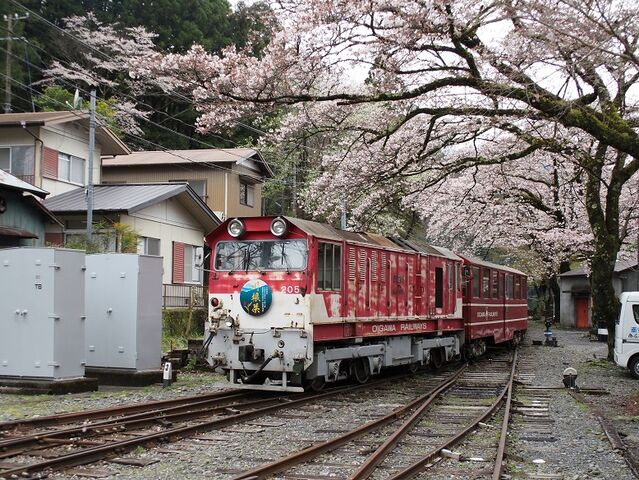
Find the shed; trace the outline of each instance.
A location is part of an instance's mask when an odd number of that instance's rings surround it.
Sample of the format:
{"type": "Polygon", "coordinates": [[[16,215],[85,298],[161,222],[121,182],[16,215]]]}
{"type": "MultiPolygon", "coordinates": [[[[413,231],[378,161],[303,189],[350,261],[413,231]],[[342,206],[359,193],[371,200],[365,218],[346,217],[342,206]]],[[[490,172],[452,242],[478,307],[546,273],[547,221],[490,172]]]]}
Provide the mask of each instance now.
{"type": "Polygon", "coordinates": [[[24,181],[0,169],[0,248],[7,247],[27,246],[32,247],[45,247],[45,230],[47,226],[62,232],[62,225],[52,212],[43,205],[41,200],[49,193],[24,181]]]}
{"type": "MultiPolygon", "coordinates": [[[[560,297],[560,321],[562,325],[584,329],[590,329],[592,316],[591,312],[592,304],[590,279],[585,267],[581,266],[559,275],[560,297]]],[[[613,286],[617,296],[626,291],[639,291],[639,275],[636,260],[623,260],[616,262],[613,277],[613,286]]]]}

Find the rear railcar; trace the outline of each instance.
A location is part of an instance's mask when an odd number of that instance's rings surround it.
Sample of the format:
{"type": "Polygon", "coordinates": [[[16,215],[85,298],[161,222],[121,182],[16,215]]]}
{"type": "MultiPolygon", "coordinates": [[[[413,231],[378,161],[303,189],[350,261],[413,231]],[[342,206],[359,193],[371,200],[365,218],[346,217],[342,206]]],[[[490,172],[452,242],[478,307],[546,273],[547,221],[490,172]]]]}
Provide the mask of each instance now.
{"type": "Polygon", "coordinates": [[[206,239],[212,250],[209,295],[210,309],[207,344],[209,362],[225,369],[232,383],[246,388],[299,391],[307,385],[319,387],[325,383],[350,378],[363,382],[386,367],[405,365],[410,368],[429,363],[436,365],[460,356],[464,338],[462,311],[461,271],[462,259],[448,251],[387,238],[378,235],[341,231],[324,224],[286,217],[257,217],[227,220],[206,239]]]}
{"type": "Polygon", "coordinates": [[[517,344],[521,342],[528,326],[527,277],[522,271],[462,255],[464,267],[463,312],[465,325],[467,354],[472,357],[482,355],[488,346],[506,343],[517,344]]]}

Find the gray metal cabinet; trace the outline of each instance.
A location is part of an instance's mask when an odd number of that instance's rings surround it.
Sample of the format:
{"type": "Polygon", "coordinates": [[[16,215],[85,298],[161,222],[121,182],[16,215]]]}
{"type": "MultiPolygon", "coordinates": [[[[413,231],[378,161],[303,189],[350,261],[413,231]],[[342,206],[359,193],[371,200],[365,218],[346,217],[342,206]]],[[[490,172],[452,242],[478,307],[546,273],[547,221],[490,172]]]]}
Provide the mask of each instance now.
{"type": "Polygon", "coordinates": [[[86,334],[87,342],[87,366],[105,368],[146,370],[161,368],[162,292],[162,257],[127,254],[108,253],[87,256],[86,294],[87,316],[86,334]]]}
{"type": "Polygon", "coordinates": [[[85,278],[84,266],[85,252],[77,250],[46,248],[12,248],[0,250],[0,376],[57,379],[84,377],[85,339],[84,300],[85,278]]]}

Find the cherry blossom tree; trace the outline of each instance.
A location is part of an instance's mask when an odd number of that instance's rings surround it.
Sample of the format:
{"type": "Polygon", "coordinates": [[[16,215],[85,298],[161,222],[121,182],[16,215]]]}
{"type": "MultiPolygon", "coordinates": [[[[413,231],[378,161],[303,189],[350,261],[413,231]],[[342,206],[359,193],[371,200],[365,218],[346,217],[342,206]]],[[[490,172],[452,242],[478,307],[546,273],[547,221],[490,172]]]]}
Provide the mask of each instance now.
{"type": "Polygon", "coordinates": [[[154,43],[155,35],[146,31],[143,27],[133,27],[117,29],[112,25],[101,23],[92,12],[84,16],[74,16],[65,19],[65,30],[79,40],[72,43],[76,50],[75,61],[63,62],[55,59],[44,72],[43,83],[63,82],[63,86],[76,85],[86,89],[97,88],[99,94],[109,98],[114,111],[114,119],[119,129],[127,133],[140,134],[139,119],[149,117],[150,112],[141,108],[136,101],[135,96],[140,94],[151,86],[150,82],[142,83],[136,81],[128,73],[139,62],[158,53],[154,43]]]}
{"type": "MultiPolygon", "coordinates": [[[[497,0],[493,1],[449,0],[280,0],[273,5],[280,22],[261,58],[251,57],[246,49],[228,48],[217,56],[195,46],[184,55],[157,55],[134,67],[138,78],[166,78],[165,88],[189,91],[201,115],[197,126],[203,131],[220,128],[247,114],[262,115],[278,108],[293,106],[291,123],[314,115],[335,139],[322,156],[322,171],[309,192],[318,199],[323,191],[324,209],[334,209],[344,196],[359,195],[352,213],[359,218],[391,199],[411,198],[414,206],[428,209],[428,192],[448,178],[478,168],[490,172],[503,165],[516,172],[518,165],[529,165],[550,157],[576,166],[583,191],[580,215],[587,218],[590,232],[579,230],[584,240],[590,234],[594,323],[605,323],[612,334],[618,307],[612,284],[612,274],[621,243],[621,202],[624,188],[639,168],[639,137],[637,133],[637,107],[639,4],[626,0],[497,0]],[[352,80],[359,74],[365,81],[352,80]]],[[[609,335],[610,348],[615,335],[609,335]]]]}

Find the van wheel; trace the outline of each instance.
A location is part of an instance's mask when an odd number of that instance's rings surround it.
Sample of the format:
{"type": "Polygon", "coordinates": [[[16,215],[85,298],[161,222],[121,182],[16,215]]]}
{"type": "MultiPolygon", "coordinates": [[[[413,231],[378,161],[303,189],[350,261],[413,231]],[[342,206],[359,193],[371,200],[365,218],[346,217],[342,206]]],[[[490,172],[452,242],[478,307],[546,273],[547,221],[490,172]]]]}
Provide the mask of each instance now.
{"type": "Polygon", "coordinates": [[[635,379],[639,379],[639,356],[635,356],[635,357],[631,359],[628,366],[629,366],[630,372],[631,374],[635,379]]]}

